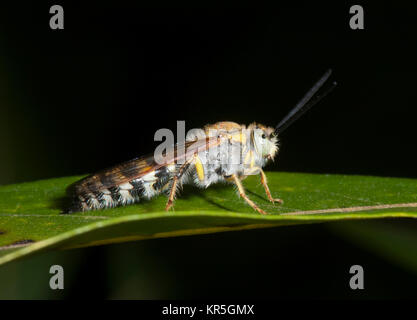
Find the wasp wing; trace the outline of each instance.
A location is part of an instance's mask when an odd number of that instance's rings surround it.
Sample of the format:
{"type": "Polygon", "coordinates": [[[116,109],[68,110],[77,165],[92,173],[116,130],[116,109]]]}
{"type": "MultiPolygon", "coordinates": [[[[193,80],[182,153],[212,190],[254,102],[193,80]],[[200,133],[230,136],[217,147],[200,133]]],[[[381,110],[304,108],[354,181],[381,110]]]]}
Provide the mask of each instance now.
{"type": "Polygon", "coordinates": [[[118,186],[130,181],[140,178],[149,173],[171,164],[179,163],[183,163],[195,154],[206,150],[220,144],[220,138],[207,138],[198,140],[188,141],[177,145],[173,148],[173,152],[167,154],[163,163],[155,161],[154,154],[134,159],[120,164],[91,175],[71,185],[68,189],[68,194],[79,194],[96,193],[102,190],[118,186]]]}

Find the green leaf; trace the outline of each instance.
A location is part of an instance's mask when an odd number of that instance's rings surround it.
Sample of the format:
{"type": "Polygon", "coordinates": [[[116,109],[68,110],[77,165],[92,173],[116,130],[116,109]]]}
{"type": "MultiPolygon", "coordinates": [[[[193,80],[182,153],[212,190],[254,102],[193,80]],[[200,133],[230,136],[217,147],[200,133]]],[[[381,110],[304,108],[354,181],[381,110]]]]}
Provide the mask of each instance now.
{"type": "Polygon", "coordinates": [[[283,173],[267,172],[272,195],[284,199],[284,205],[272,204],[268,202],[258,177],[250,177],[244,181],[248,196],[271,215],[266,216],[258,214],[236,195],[234,188],[229,185],[218,185],[202,190],[191,187],[186,187],[176,202],[174,211],[164,212],[166,198],[162,196],[134,205],[113,209],[71,214],[60,214],[63,207],[66,187],[81,177],[60,178],[0,187],[0,265],[29,254],[52,248],[71,248],[153,238],[198,234],[330,221],[395,217],[417,218],[417,180],[408,179],[353,176],[283,173]]]}

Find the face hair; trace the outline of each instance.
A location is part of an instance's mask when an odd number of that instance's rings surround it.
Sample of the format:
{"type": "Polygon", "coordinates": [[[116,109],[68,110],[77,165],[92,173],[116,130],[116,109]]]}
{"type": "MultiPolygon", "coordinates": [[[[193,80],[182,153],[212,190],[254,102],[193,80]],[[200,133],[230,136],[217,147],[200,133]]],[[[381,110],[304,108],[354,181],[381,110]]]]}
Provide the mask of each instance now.
{"type": "Polygon", "coordinates": [[[337,84],[336,82],[333,82],[330,87],[325,90],[321,95],[314,96],[323,85],[327,81],[333,71],[330,68],[316,83],[305,95],[287,115],[281,121],[276,127],[275,130],[276,133],[281,133],[300,117],[307,111],[316,104],[325,96],[332,91],[337,84]]]}

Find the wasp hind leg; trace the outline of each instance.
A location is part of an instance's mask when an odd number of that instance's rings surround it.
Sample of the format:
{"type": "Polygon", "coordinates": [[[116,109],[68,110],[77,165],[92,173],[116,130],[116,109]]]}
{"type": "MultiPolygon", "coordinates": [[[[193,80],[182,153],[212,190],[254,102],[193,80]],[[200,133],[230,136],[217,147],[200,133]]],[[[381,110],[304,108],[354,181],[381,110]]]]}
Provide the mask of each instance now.
{"type": "Polygon", "coordinates": [[[179,169],[175,176],[174,176],[170,191],[169,196],[165,209],[167,211],[169,211],[172,206],[173,206],[178,185],[180,179],[188,168],[190,164],[190,160],[189,162],[184,163],[179,169]]]}
{"type": "Polygon", "coordinates": [[[233,180],[238,189],[239,193],[239,194],[253,209],[262,214],[268,214],[257,206],[253,201],[249,199],[245,192],[244,188],[240,180],[236,175],[232,175],[232,177],[231,177],[233,180]]]}
{"type": "Polygon", "coordinates": [[[267,183],[267,178],[263,170],[261,169],[260,171],[261,183],[263,186],[267,195],[268,199],[273,203],[278,203],[282,204],[283,202],[283,200],[281,199],[276,198],[276,199],[272,197],[269,187],[267,183]]]}

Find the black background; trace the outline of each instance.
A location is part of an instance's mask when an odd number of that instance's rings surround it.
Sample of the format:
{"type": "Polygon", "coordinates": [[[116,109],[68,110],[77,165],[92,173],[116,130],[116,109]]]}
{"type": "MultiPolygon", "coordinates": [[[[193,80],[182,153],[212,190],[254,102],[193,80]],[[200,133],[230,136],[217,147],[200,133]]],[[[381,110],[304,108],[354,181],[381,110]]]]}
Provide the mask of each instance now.
{"type": "Polygon", "coordinates": [[[78,5],[65,3],[65,30],[49,29],[49,5],[29,5],[1,10],[7,22],[4,27],[2,51],[10,63],[2,67],[8,76],[7,80],[10,116],[20,119],[8,131],[21,151],[15,158],[23,157],[38,169],[14,173],[14,181],[87,173],[152,151],[157,144],[153,141],[154,132],[160,128],[176,129],[176,120],[185,120],[187,129],[222,120],[228,120],[247,124],[254,121],[274,126],[328,68],[332,68],[339,86],[329,97],[303,117],[281,137],[281,151],[275,165],[270,170],[341,173],[417,177],[415,138],[416,64],[415,15],[412,7],[379,5],[366,7],[365,30],[350,30],[349,25],[349,4],[335,6],[327,5],[259,7],[199,8],[162,6],[154,8],[126,3],[78,5]]]}
{"type": "MultiPolygon", "coordinates": [[[[267,170],[306,172],[359,174],[416,178],[416,62],[417,52],[415,7],[402,5],[365,5],[365,30],[351,30],[349,9],[354,3],[268,6],[208,7],[121,3],[78,3],[62,2],[53,3],[8,5],[1,9],[1,53],[5,62],[2,66],[1,89],[3,96],[2,143],[3,157],[2,184],[92,172],[152,151],[157,144],[152,138],[158,128],[176,129],[176,120],[185,120],[188,129],[223,120],[248,124],[254,121],[274,126],[329,67],[339,85],[334,91],[283,134],[278,159],[267,170]],[[65,15],[65,30],[49,29],[49,7],[53,4],[63,4],[65,15]]],[[[332,287],[338,285],[329,274],[342,272],[346,262],[359,257],[390,280],[382,297],[392,297],[405,286],[402,296],[407,296],[416,280],[408,281],[411,276],[381,262],[341,240],[328,241],[331,233],[320,226],[286,228],[279,237],[293,245],[277,259],[263,260],[275,248],[268,243],[278,240],[272,231],[253,231],[235,235],[204,236],[184,239],[148,241],[147,246],[154,247],[163,262],[173,264],[172,273],[186,269],[181,291],[166,297],[252,296],[265,297],[332,297],[332,287]],[[296,281],[290,276],[274,287],[267,285],[270,274],[240,282],[248,270],[266,270],[279,267],[282,274],[302,274],[307,268],[308,274],[296,281]],[[217,270],[216,278],[197,278],[200,270],[217,270]],[[188,254],[168,258],[171,247],[178,247],[188,254]],[[186,260],[191,255],[195,257],[195,270],[186,260]],[[238,246],[239,259],[228,253],[238,246]],[[255,238],[257,244],[268,244],[263,250],[253,245],[255,238]],[[219,270],[235,270],[234,277],[219,270]],[[305,267],[313,260],[317,262],[313,269],[305,267]],[[320,280],[327,284],[320,290],[320,280]],[[320,279],[310,280],[315,273],[320,279]],[[324,250],[310,250],[313,246],[324,250]],[[301,235],[300,243],[294,242],[301,235]]],[[[107,298],[104,272],[86,292],[83,285],[75,285],[69,296],[94,295],[107,298]]],[[[107,248],[93,248],[82,251],[88,259],[79,277],[88,277],[88,270],[102,264],[107,248]]],[[[338,297],[350,296],[344,287],[338,297]]],[[[134,250],[126,244],[123,250],[134,250]]]]}

